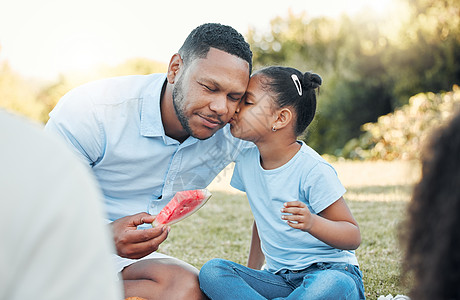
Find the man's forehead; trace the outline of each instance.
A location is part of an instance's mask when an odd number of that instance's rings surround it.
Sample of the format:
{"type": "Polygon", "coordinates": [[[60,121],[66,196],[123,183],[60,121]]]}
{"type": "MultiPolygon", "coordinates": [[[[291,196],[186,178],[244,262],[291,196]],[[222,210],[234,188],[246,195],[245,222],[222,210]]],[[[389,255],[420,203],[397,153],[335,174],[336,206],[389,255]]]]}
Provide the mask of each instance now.
{"type": "Polygon", "coordinates": [[[230,53],[220,49],[214,48],[211,47],[207,53],[205,57],[199,57],[195,58],[198,60],[211,61],[216,61],[218,62],[224,60],[229,60],[238,61],[239,63],[247,65],[248,69],[248,77],[249,75],[249,63],[245,60],[242,58],[230,53]]]}
{"type": "Polygon", "coordinates": [[[204,80],[215,85],[232,84],[245,84],[243,92],[246,89],[249,78],[249,65],[245,60],[221,50],[211,48],[211,49],[206,58],[197,59],[193,65],[193,68],[197,78],[204,80]]]}

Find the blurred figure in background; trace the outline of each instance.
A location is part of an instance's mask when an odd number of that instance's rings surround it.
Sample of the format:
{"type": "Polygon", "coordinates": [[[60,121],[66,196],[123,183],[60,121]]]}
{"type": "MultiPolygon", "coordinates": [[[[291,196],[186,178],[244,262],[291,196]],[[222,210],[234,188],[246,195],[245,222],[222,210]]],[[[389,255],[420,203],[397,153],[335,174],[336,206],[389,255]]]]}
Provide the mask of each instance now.
{"type": "Polygon", "coordinates": [[[460,299],[460,230],[460,114],[457,114],[447,125],[435,131],[432,135],[422,154],[422,176],[420,181],[415,187],[411,202],[408,209],[408,218],[402,229],[401,241],[405,248],[405,263],[404,268],[406,277],[414,275],[414,284],[409,294],[412,299],[422,300],[427,299],[460,299]]]}
{"type": "Polygon", "coordinates": [[[0,299],[16,300],[31,299],[61,300],[102,299],[122,299],[122,291],[120,283],[114,276],[114,268],[109,253],[114,251],[109,230],[103,222],[102,203],[102,195],[91,172],[66,147],[63,142],[45,132],[38,126],[25,119],[12,115],[0,109],[0,201],[1,205],[0,216],[0,299]]]}

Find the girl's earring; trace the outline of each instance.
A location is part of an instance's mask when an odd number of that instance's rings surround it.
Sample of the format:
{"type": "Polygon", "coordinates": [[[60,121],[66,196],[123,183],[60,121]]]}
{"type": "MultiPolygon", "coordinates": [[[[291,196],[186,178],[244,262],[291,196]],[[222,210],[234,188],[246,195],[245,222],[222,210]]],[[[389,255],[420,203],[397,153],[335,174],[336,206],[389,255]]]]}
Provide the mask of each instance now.
{"type": "Polygon", "coordinates": [[[276,125],[273,125],[272,130],[274,132],[277,130],[275,126],[276,125]]]}

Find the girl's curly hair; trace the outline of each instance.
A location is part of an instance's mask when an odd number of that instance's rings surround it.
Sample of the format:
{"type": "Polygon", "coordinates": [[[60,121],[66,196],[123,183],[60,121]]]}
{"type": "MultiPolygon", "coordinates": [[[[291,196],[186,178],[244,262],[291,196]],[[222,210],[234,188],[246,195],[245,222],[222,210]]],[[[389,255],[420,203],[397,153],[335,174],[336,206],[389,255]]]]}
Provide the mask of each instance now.
{"type": "Polygon", "coordinates": [[[406,278],[413,275],[414,283],[410,295],[412,299],[460,299],[460,181],[460,114],[457,114],[448,124],[435,131],[431,136],[429,142],[422,153],[422,176],[420,182],[415,186],[410,204],[408,208],[408,216],[401,233],[400,239],[405,251],[403,270],[406,278]]]}

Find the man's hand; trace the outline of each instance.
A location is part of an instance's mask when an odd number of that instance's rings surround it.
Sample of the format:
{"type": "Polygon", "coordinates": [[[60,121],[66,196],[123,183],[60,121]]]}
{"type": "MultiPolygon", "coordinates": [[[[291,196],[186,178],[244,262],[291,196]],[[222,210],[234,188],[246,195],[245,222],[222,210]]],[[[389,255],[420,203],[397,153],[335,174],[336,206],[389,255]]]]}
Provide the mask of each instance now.
{"type": "Polygon", "coordinates": [[[137,226],[144,224],[152,223],[155,217],[146,213],[140,213],[135,215],[123,217],[113,222],[112,225],[116,250],[118,255],[125,258],[138,259],[143,257],[157,250],[162,242],[167,238],[170,228],[169,226],[160,226],[143,230],[137,230],[137,226]]]}

